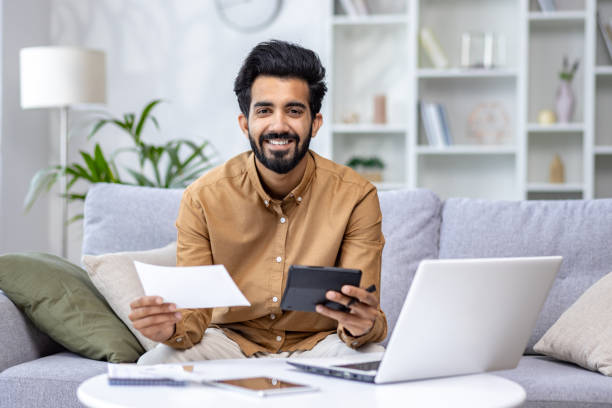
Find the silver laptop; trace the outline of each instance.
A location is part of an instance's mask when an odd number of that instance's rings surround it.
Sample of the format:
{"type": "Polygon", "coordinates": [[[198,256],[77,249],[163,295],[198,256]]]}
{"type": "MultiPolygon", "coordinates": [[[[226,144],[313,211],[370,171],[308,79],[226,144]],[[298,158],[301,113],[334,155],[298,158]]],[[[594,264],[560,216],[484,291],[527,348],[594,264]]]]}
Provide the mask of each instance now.
{"type": "Polygon", "coordinates": [[[386,383],[516,368],[519,362],[562,261],[562,256],[549,257],[427,260],[421,262],[403,306],[385,352],[330,359],[292,359],[287,363],[309,372],[374,383],[386,383]]]}

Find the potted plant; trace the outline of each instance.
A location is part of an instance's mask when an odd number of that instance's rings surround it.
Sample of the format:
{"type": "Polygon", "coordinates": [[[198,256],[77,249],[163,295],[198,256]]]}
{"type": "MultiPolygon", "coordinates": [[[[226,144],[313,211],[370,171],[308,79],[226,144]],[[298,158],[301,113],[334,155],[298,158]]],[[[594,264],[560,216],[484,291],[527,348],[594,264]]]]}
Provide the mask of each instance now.
{"type": "MultiPolygon", "coordinates": [[[[162,144],[149,144],[143,140],[142,135],[145,125],[151,121],[159,131],[159,122],[152,113],[161,100],[157,99],[148,103],[138,116],[133,113],[126,113],[122,117],[104,116],[95,122],[87,138],[91,139],[105,126],[114,126],[131,139],[131,146],[115,149],[109,156],[105,154],[99,143],[95,144],[92,152],[80,151],[81,161],[68,164],[65,168],[55,165],[38,171],[31,180],[24,204],[27,212],[41,195],[47,193],[60,177],[67,175],[69,179],[66,198],[70,201],[81,201],[85,199],[86,191],[74,191],[76,182],[83,181],[87,184],[102,182],[165,188],[184,188],[207,170],[216,165],[218,156],[208,141],[198,143],[184,139],[174,139],[162,144]],[[135,165],[117,166],[117,156],[131,154],[135,160],[129,161],[135,165]]],[[[68,220],[72,222],[82,218],[82,213],[68,220]]]]}
{"type": "Polygon", "coordinates": [[[379,182],[383,181],[383,174],[382,172],[385,166],[383,161],[379,158],[375,156],[371,157],[352,156],[347,163],[347,166],[351,167],[361,175],[368,180],[372,182],[379,182]]]}

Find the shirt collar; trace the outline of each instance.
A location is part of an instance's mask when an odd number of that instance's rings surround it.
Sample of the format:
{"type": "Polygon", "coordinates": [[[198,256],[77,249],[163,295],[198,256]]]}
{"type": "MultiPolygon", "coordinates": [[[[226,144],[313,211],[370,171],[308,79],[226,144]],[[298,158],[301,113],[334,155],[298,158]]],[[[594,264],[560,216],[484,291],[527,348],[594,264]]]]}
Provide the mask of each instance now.
{"type": "MultiPolygon", "coordinates": [[[[312,152],[309,150],[306,155],[306,168],[301,181],[282,201],[293,199],[297,205],[304,203],[303,196],[311,183],[315,172],[315,161],[312,152]]],[[[252,151],[247,158],[247,173],[250,180],[264,204],[267,207],[274,201],[262,186],[256,167],[255,156],[252,151]]]]}

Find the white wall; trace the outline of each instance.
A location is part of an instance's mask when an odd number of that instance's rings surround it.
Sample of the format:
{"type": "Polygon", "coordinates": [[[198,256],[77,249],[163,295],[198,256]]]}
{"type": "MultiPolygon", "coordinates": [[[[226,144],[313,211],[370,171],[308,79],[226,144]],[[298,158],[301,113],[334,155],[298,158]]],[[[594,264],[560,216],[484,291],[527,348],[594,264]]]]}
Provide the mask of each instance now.
{"type": "MultiPolygon", "coordinates": [[[[5,78],[11,78],[5,91],[5,117],[15,117],[16,129],[5,126],[2,133],[5,139],[12,133],[20,133],[21,139],[14,138],[2,148],[10,159],[3,163],[6,188],[13,198],[1,200],[9,206],[3,213],[3,237],[9,236],[5,231],[5,223],[19,237],[16,241],[0,243],[0,252],[38,248],[59,254],[60,224],[51,219],[45,221],[45,203],[51,214],[60,214],[59,201],[55,198],[37,204],[34,211],[25,218],[18,214],[29,179],[36,169],[44,166],[47,155],[56,162],[58,147],[56,112],[51,112],[50,137],[39,137],[45,125],[45,112],[21,111],[18,105],[18,86],[15,60],[19,47],[43,44],[50,24],[50,43],[60,45],[78,45],[101,49],[107,53],[108,109],[114,114],[138,111],[152,98],[163,98],[169,101],[156,111],[162,130],[160,135],[152,127],[147,135],[149,141],[162,142],[172,138],[205,139],[212,141],[223,161],[249,148],[237,125],[238,106],[233,91],[233,81],[244,58],[257,42],[274,38],[296,42],[317,52],[326,64],[328,2],[324,0],[311,1],[285,0],[280,15],[271,26],[255,34],[245,34],[235,31],[220,20],[212,0],[56,0],[35,1],[40,7],[33,13],[33,0],[23,2],[10,1],[9,14],[5,13],[5,32],[14,37],[4,55],[5,78]],[[33,14],[37,24],[23,20],[33,14]],[[17,171],[23,175],[16,179],[9,175],[17,171]],[[38,144],[33,154],[29,151],[38,144]]],[[[84,115],[74,114],[69,160],[78,160],[78,149],[92,150],[93,142],[85,142],[84,115]]],[[[126,137],[116,132],[106,131],[98,139],[107,153],[126,143],[126,137]]],[[[81,223],[71,225],[69,258],[74,261],[80,258],[81,223]]],[[[329,139],[326,125],[311,146],[316,150],[327,156],[329,139]]],[[[73,205],[70,212],[75,213],[81,210],[73,205]]]]}
{"type": "Polygon", "coordinates": [[[50,251],[51,245],[48,235],[49,212],[48,199],[42,200],[25,216],[22,205],[30,179],[39,168],[46,167],[48,162],[50,135],[48,129],[48,112],[43,110],[21,110],[19,99],[19,50],[24,47],[49,44],[50,9],[48,1],[32,0],[4,0],[2,4],[2,60],[1,64],[2,112],[2,121],[0,137],[0,253],[25,250],[50,251]]]}

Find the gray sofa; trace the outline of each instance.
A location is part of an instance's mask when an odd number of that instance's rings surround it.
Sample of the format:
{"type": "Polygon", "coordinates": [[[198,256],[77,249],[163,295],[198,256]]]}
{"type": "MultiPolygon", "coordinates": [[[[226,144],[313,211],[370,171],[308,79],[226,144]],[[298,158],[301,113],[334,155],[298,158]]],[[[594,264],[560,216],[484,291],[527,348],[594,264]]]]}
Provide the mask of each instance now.
{"type": "MultiPolygon", "coordinates": [[[[495,373],[519,383],[525,388],[528,400],[526,407],[595,407],[612,406],[612,379],[576,366],[533,354],[533,345],[567,308],[592,284],[612,269],[612,200],[527,202],[491,201],[467,199],[449,199],[443,202],[431,192],[419,190],[383,192],[379,193],[383,216],[383,231],[387,241],[383,254],[382,289],[382,304],[392,330],[419,261],[426,258],[446,258],[564,255],[563,265],[527,347],[525,355],[516,369],[495,373]]],[[[0,407],[64,407],[79,406],[75,390],[83,380],[105,371],[105,363],[86,359],[64,350],[32,326],[6,297],[0,293],[0,407]]],[[[83,253],[91,254],[157,248],[175,240],[174,222],[182,191],[100,184],[90,188],[85,206],[83,253]]]]}

